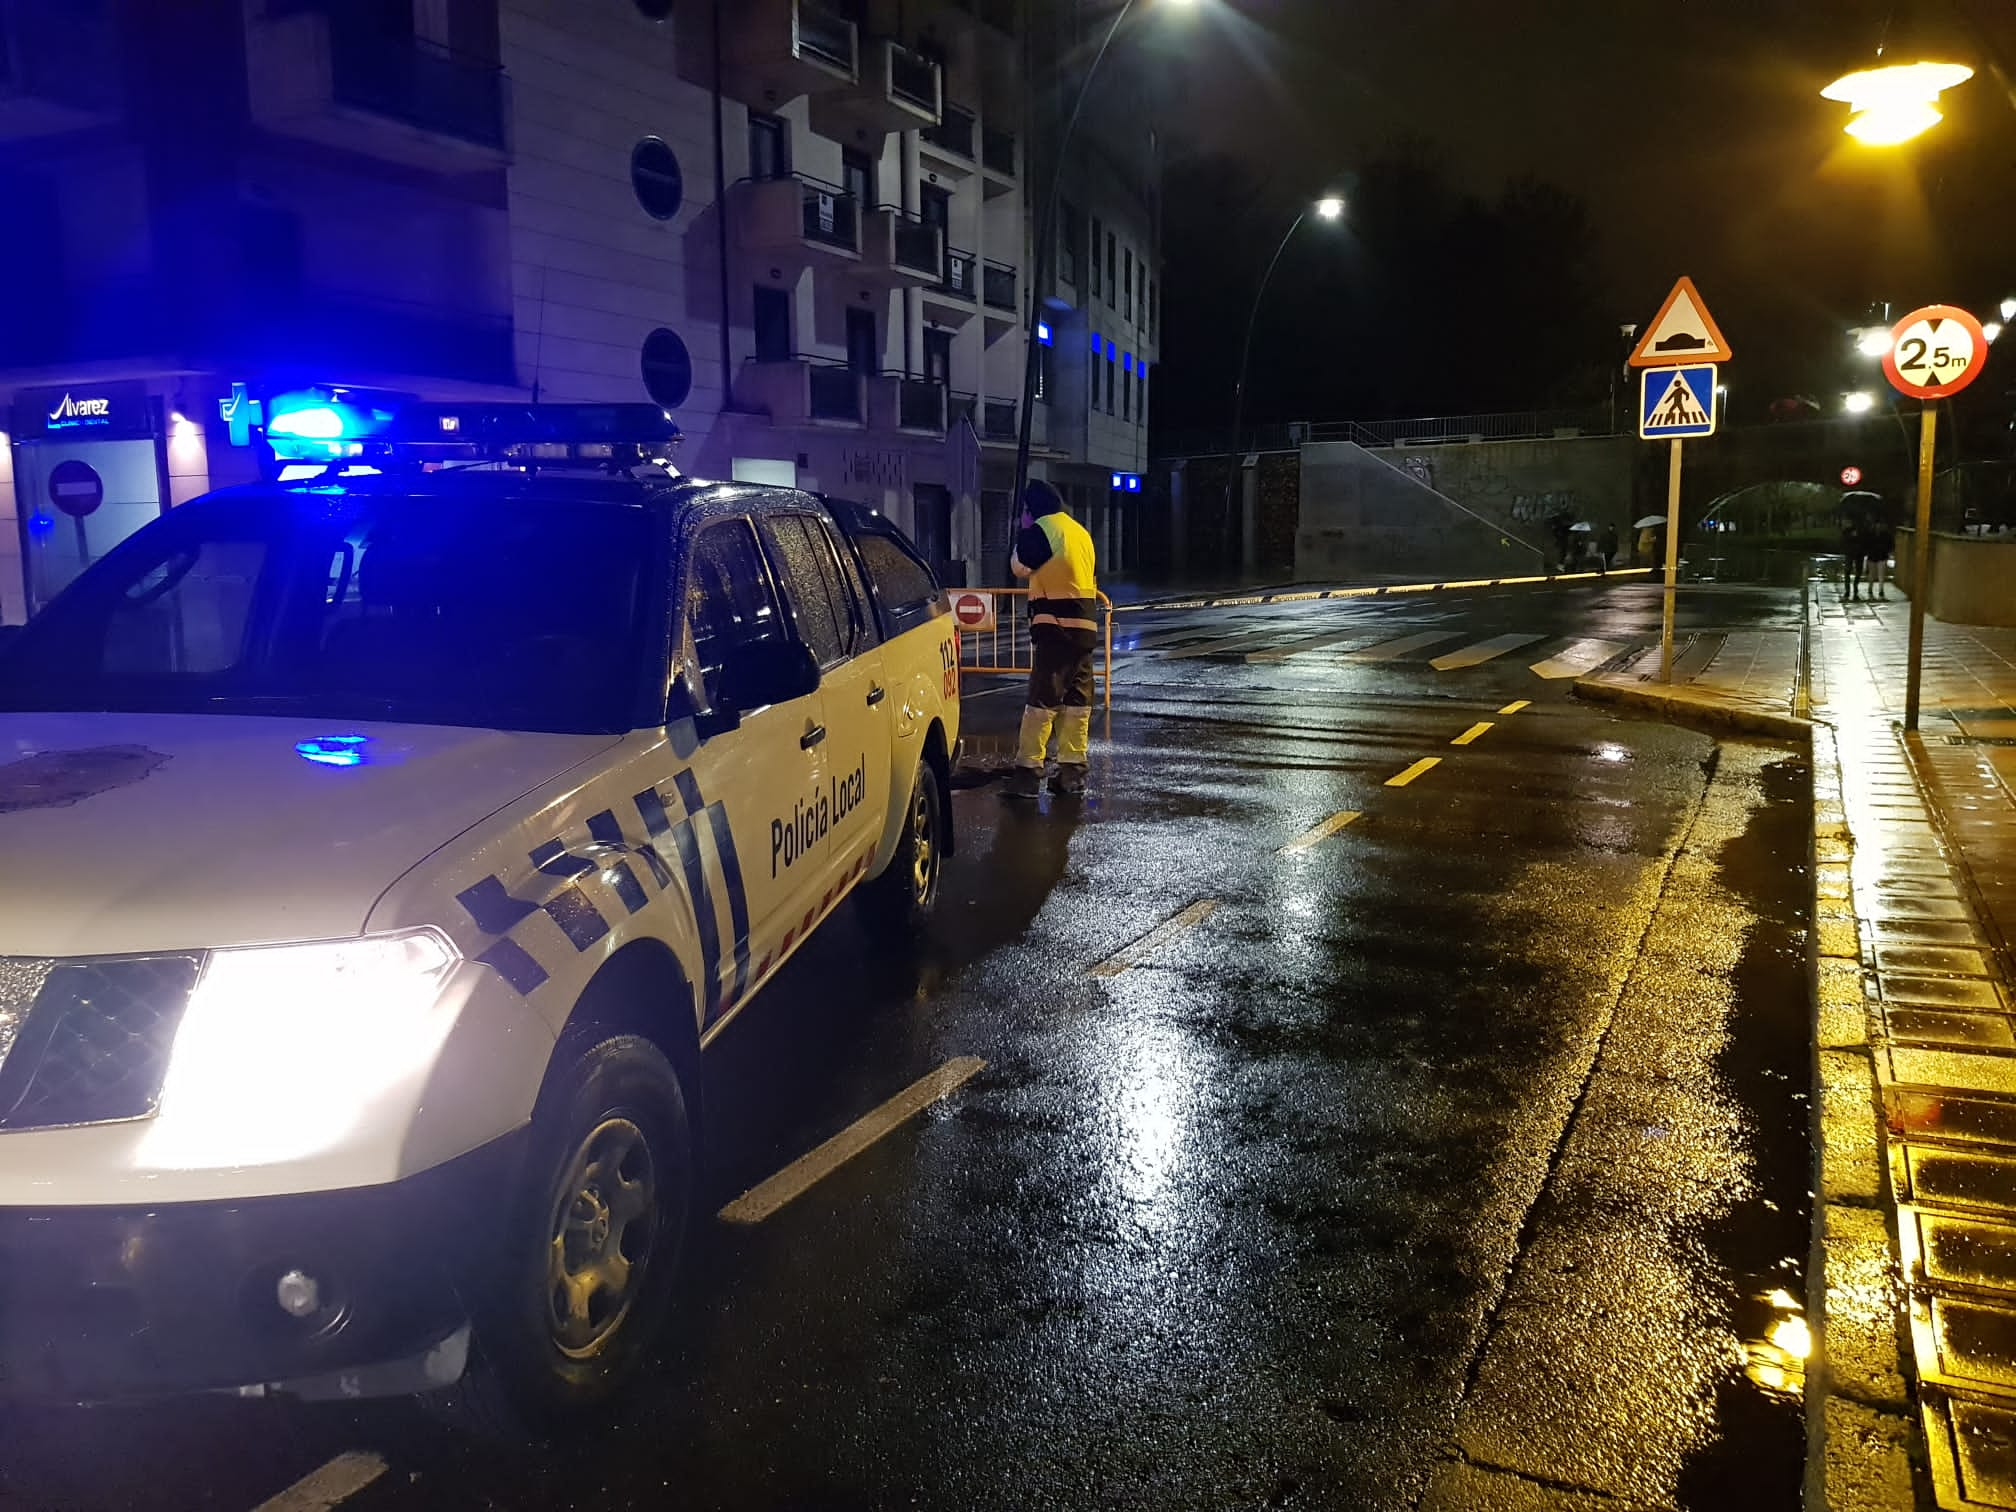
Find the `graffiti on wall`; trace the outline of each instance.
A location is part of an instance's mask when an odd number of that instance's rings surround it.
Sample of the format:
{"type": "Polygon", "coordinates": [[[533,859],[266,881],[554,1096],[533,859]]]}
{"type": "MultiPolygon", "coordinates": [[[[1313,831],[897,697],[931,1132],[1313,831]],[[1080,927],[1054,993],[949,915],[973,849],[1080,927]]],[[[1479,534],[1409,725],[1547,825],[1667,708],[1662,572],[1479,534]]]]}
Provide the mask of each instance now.
{"type": "Polygon", "coordinates": [[[1544,521],[1558,512],[1576,513],[1578,496],[1571,490],[1515,495],[1509,517],[1516,522],[1544,521]]]}

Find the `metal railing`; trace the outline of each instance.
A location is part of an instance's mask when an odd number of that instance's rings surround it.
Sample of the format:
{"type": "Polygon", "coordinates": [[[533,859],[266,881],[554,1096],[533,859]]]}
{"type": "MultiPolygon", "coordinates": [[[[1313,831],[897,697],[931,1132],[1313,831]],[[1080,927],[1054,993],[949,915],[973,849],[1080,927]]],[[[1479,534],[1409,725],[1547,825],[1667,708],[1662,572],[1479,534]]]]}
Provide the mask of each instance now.
{"type": "MultiPolygon", "coordinates": [[[[1027,676],[1033,667],[1033,649],[1029,631],[1028,608],[1030,590],[1022,587],[963,590],[948,595],[954,600],[967,591],[991,595],[995,602],[995,624],[990,630],[959,629],[961,676],[1027,676]]],[[[1110,710],[1113,650],[1113,604],[1102,591],[1096,594],[1100,627],[1096,635],[1095,681],[1100,685],[1104,708],[1110,710]]]]}
{"type": "Polygon", "coordinates": [[[892,253],[895,266],[904,270],[923,274],[934,279],[942,279],[945,275],[943,260],[943,241],[941,228],[903,211],[895,211],[893,222],[894,243],[892,253]]]}
{"type": "Polygon", "coordinates": [[[841,187],[796,175],[800,182],[804,237],[807,241],[858,252],[860,244],[857,203],[853,195],[841,187]]]}
{"type": "Polygon", "coordinates": [[[331,88],[338,103],[404,122],[430,132],[500,149],[506,145],[504,73],[500,67],[456,54],[423,39],[389,36],[330,8],[331,88]]]}
{"type": "Polygon", "coordinates": [[[1367,448],[1549,438],[1564,432],[1596,437],[1618,434],[1612,416],[1601,407],[1394,419],[1328,422],[1296,422],[1244,428],[1235,439],[1228,431],[1179,432],[1162,438],[1155,453],[1158,459],[1293,450],[1308,442],[1352,442],[1367,448]]]}
{"type": "Polygon", "coordinates": [[[991,127],[982,128],[981,159],[985,168],[1012,178],[1017,172],[1017,139],[1015,133],[991,127]]]}
{"type": "Polygon", "coordinates": [[[848,366],[822,364],[810,359],[801,358],[807,365],[808,413],[815,420],[835,420],[861,423],[863,415],[861,375],[848,366]]]}
{"type": "Polygon", "coordinates": [[[939,285],[945,292],[966,300],[976,299],[977,265],[978,260],[972,252],[947,247],[944,273],[939,285]]]}
{"type": "Polygon", "coordinates": [[[1014,311],[1017,307],[1017,270],[1011,266],[990,261],[985,263],[983,273],[983,302],[992,308],[1014,311]]]}
{"type": "Polygon", "coordinates": [[[921,140],[942,150],[970,160],[974,157],[974,142],[976,118],[972,112],[946,101],[941,108],[941,119],[938,125],[919,129],[921,140]]]}
{"type": "Polygon", "coordinates": [[[855,25],[837,10],[819,0],[796,0],[794,21],[794,51],[801,57],[808,56],[854,75],[858,75],[857,32],[855,25]]]}
{"type": "Polygon", "coordinates": [[[946,385],[933,380],[906,378],[898,380],[898,424],[901,429],[942,434],[946,428],[946,385]]]}

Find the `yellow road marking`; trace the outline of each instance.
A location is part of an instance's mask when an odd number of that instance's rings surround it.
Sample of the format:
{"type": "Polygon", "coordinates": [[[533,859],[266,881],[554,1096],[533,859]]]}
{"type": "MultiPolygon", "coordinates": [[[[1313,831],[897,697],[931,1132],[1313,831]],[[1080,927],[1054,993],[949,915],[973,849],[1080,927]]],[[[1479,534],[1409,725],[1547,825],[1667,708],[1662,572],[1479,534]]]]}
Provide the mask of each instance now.
{"type": "Polygon", "coordinates": [[[1519,699],[1498,710],[1501,715],[1508,715],[1515,714],[1530,706],[1530,700],[1519,699]]]}
{"type": "Polygon", "coordinates": [[[376,1453],[351,1451],[339,1455],[258,1506],[254,1512],[327,1512],[380,1478],[387,1469],[386,1461],[376,1453]]]}
{"type": "Polygon", "coordinates": [[[1297,853],[1308,849],[1355,821],[1361,814],[1357,811],[1342,811],[1331,816],[1280,847],[1276,854],[1283,855],[1297,853]]]}
{"type": "Polygon", "coordinates": [[[1385,785],[1389,787],[1405,787],[1425,773],[1441,763],[1441,757],[1427,757],[1416,762],[1395,776],[1388,779],[1385,785]]]}
{"type": "Polygon", "coordinates": [[[976,1057],[958,1057],[943,1064],[802,1157],[724,1206],[717,1216],[725,1222],[747,1225],[763,1221],[930,1105],[946,1097],[983,1069],[987,1062],[976,1057]]]}
{"type": "Polygon", "coordinates": [[[1097,977],[1113,977],[1122,973],[1172,939],[1194,927],[1212,914],[1220,906],[1215,899],[1201,899],[1121,950],[1090,968],[1090,975],[1097,977]]]}
{"type": "Polygon", "coordinates": [[[1479,722],[1471,727],[1462,734],[1452,740],[1451,744],[1457,746],[1465,746],[1472,743],[1495,726],[1493,722],[1479,722]]]}

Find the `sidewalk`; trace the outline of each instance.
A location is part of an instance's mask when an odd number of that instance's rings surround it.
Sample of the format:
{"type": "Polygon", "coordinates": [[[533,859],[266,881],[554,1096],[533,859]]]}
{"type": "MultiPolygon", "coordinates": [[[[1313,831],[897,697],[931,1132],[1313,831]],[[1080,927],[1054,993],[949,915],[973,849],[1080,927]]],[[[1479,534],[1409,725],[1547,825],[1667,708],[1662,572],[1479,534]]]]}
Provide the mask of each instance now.
{"type": "Polygon", "coordinates": [[[1807,1383],[1812,1442],[1808,1506],[1910,1509],[1921,1492],[1944,1508],[2016,1508],[2016,1019],[2011,1016],[2009,944],[2016,922],[2016,631],[1927,624],[1920,734],[1901,733],[1910,605],[1902,599],[1842,605],[1836,589],[1813,583],[1807,616],[1808,710],[1801,707],[1798,635],[1769,631],[1676,659],[1676,686],[1662,687],[1643,653],[1578,685],[1578,694],[1779,734],[1812,733],[1815,795],[1816,1072],[1820,1172],[1808,1306],[1818,1340],[1807,1383]]]}

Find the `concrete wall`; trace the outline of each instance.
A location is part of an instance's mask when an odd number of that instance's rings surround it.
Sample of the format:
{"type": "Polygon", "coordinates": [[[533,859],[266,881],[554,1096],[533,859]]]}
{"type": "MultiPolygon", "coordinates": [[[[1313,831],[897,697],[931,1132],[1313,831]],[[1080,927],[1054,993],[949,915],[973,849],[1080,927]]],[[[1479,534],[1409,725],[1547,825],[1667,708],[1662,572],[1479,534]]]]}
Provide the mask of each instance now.
{"type": "Polygon", "coordinates": [[[1519,440],[1375,449],[1374,454],[1464,506],[1485,515],[1504,530],[1538,544],[1545,543],[1545,518],[1561,508],[1601,529],[1605,523],[1614,525],[1623,539],[1633,516],[1633,469],[1645,444],[1628,437],[1519,440]]]}
{"type": "MultiPolygon", "coordinates": [[[[2016,578],[2016,537],[1967,536],[1934,531],[1928,615],[1947,623],[1989,626],[2016,626],[2016,595],[2009,590],[2016,578]]],[[[1895,563],[1897,584],[1908,596],[1916,531],[1907,529],[1898,531],[1895,563]]]]}
{"type": "Polygon", "coordinates": [[[1295,547],[1295,577],[1304,581],[1333,580],[1369,574],[1507,575],[1540,571],[1542,555],[1491,521],[1466,512],[1421,479],[1368,450],[1347,442],[1308,445],[1302,448],[1300,518],[1295,547]]]}

